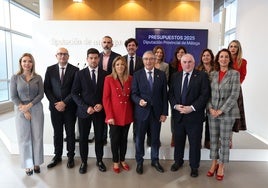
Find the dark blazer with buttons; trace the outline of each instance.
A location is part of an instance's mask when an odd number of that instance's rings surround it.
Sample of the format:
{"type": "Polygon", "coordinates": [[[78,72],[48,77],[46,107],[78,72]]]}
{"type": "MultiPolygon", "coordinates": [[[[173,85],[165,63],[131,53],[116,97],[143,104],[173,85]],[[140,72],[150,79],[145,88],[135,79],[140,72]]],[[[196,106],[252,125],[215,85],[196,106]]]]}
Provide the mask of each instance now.
{"type": "MultiPolygon", "coordinates": [[[[142,58],[136,55],[135,59],[134,72],[135,72],[143,68],[144,66],[142,58]]],[[[124,55],[126,56],[122,56],[126,59],[126,62],[128,62],[128,55],[124,55]]]]}
{"type": "MultiPolygon", "coordinates": [[[[107,74],[111,74],[112,72],[112,63],[114,59],[118,56],[122,56],[121,55],[115,52],[111,51],[111,53],[108,61],[107,68],[107,74]]],[[[100,53],[100,58],[99,65],[98,63],[99,68],[103,69],[103,53],[100,53]]]]}
{"type": "Polygon", "coordinates": [[[180,112],[174,109],[174,105],[181,104],[181,93],[182,85],[183,71],[174,73],[171,79],[171,82],[169,90],[169,100],[172,110],[172,116],[175,118],[180,120],[184,115],[184,120],[188,121],[189,122],[197,122],[204,121],[205,116],[204,115],[204,110],[209,99],[210,95],[210,88],[209,81],[207,73],[196,70],[193,70],[189,83],[187,90],[186,101],[186,106],[190,106],[192,105],[195,109],[197,111],[194,111],[186,115],[180,114],[180,112]]]}
{"type": "Polygon", "coordinates": [[[135,104],[135,119],[142,120],[146,120],[150,114],[151,110],[153,110],[154,116],[156,119],[160,119],[160,116],[163,115],[167,116],[168,114],[168,110],[167,89],[167,85],[166,76],[164,72],[157,69],[154,69],[154,73],[153,92],[151,91],[147,77],[145,69],[141,69],[136,72],[135,72],[133,76],[132,87],[132,96],[131,94],[132,99],[135,104]],[[147,100],[147,104],[145,107],[141,107],[138,102],[143,98],[146,102],[147,100]]]}
{"type": "Polygon", "coordinates": [[[57,64],[48,67],[45,74],[44,85],[44,91],[49,101],[49,109],[52,110],[56,110],[54,105],[56,102],[63,101],[66,105],[66,110],[71,110],[76,111],[76,106],[72,98],[71,94],[71,90],[75,74],[80,69],[70,64],[68,62],[68,64],[65,71],[63,83],[62,85],[61,82],[59,72],[59,65],[57,64]]]}
{"type": "MultiPolygon", "coordinates": [[[[73,99],[77,105],[77,116],[80,118],[86,118],[90,116],[87,112],[88,107],[92,106],[93,107],[97,104],[102,104],[102,100],[104,83],[105,76],[107,75],[106,71],[103,70],[99,68],[98,69],[96,90],[93,89],[93,85],[88,67],[86,67],[76,73],[72,89],[72,95],[73,99]]],[[[102,113],[104,114],[104,112],[102,109],[102,113]]]]}

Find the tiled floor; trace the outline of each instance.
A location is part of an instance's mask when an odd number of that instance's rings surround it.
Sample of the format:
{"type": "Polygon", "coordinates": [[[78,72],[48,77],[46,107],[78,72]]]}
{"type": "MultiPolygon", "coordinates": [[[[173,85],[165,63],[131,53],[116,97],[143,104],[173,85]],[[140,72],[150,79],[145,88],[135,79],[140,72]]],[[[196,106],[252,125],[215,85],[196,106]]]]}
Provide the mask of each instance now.
{"type": "MultiPolygon", "coordinates": [[[[268,184],[268,160],[260,161],[268,158],[267,151],[268,146],[245,132],[234,135],[234,147],[240,149],[234,149],[238,154],[241,153],[246,156],[239,156],[226,165],[224,181],[218,182],[214,177],[210,178],[205,175],[210,166],[210,161],[203,159],[199,169],[199,178],[194,178],[190,177],[190,167],[186,159],[184,166],[176,172],[171,172],[170,167],[173,161],[166,159],[160,161],[166,172],[160,173],[150,166],[150,160],[145,160],[144,165],[144,175],[138,175],[135,170],[136,164],[131,156],[127,161],[132,169],[128,172],[124,171],[116,175],[112,170],[112,162],[110,158],[103,159],[108,169],[105,173],[100,172],[95,165],[95,158],[89,158],[88,165],[88,172],[82,176],[78,171],[80,164],[79,156],[75,158],[75,167],[72,169],[67,169],[66,164],[66,157],[63,157],[62,163],[52,169],[47,169],[46,166],[51,159],[50,155],[45,155],[45,162],[41,167],[41,173],[30,177],[26,176],[24,169],[20,168],[19,156],[15,154],[10,154],[7,148],[0,138],[0,187],[11,188],[15,187],[19,188],[30,187],[45,188],[50,187],[77,188],[81,187],[102,188],[110,187],[117,188],[167,188],[171,187],[178,188],[208,188],[215,187],[219,188],[223,187],[234,188],[266,188],[268,184]],[[250,160],[246,161],[247,155],[250,155],[250,160]],[[256,161],[252,160],[255,156],[256,161]],[[263,155],[261,159],[259,155],[263,155]]],[[[7,119],[11,117],[0,115],[0,122],[1,120],[0,131],[2,126],[9,126],[2,123],[8,120],[10,126],[12,123],[7,119]]],[[[162,147],[168,148],[169,140],[164,136],[162,140],[162,147]]],[[[207,151],[203,149],[201,154],[207,155],[207,151]]],[[[16,131],[10,134],[16,137],[16,131]]],[[[130,136],[129,142],[132,142],[130,136]]],[[[132,151],[127,151],[131,153],[132,151]]]]}

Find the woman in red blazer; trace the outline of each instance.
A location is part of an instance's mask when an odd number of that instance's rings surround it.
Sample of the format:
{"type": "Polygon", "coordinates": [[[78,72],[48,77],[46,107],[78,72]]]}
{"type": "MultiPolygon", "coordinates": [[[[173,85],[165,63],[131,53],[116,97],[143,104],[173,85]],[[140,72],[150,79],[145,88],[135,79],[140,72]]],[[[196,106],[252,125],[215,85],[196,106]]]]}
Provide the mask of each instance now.
{"type": "MultiPolygon", "coordinates": [[[[228,48],[228,49],[231,53],[232,58],[234,65],[233,63],[233,68],[239,72],[240,74],[240,84],[242,85],[247,73],[247,61],[243,58],[242,57],[242,50],[241,43],[237,40],[233,40],[229,43],[228,48]]],[[[235,121],[233,128],[233,132],[238,132],[241,130],[247,130],[245,114],[243,99],[242,88],[240,88],[240,92],[238,100],[238,105],[240,113],[240,118],[235,121]]],[[[232,148],[232,138],[231,136],[230,144],[230,148],[232,148]]]]}
{"type": "Polygon", "coordinates": [[[119,56],[114,59],[112,66],[112,73],[105,78],[103,96],[103,103],[106,115],[105,121],[110,127],[110,131],[111,147],[113,158],[113,168],[114,172],[119,173],[120,171],[119,165],[121,164],[122,168],[128,171],[129,167],[125,160],[125,156],[127,149],[127,145],[128,133],[130,125],[133,121],[133,105],[130,97],[131,91],[131,87],[132,77],[128,73],[128,69],[126,61],[124,57],[119,56]]]}

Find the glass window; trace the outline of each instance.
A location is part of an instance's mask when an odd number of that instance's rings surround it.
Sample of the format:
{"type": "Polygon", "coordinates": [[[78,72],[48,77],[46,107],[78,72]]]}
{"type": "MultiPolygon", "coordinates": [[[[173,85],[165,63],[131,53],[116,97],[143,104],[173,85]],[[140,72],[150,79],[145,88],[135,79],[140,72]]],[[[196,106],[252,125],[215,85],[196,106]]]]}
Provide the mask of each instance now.
{"type": "Polygon", "coordinates": [[[16,73],[19,69],[19,59],[23,53],[31,53],[32,47],[32,39],[30,38],[26,38],[16,34],[12,34],[11,36],[12,40],[12,48],[17,50],[13,50],[12,60],[13,64],[13,73],[16,73]]]}
{"type": "Polygon", "coordinates": [[[1,54],[0,59],[0,103],[6,101],[10,101],[9,92],[9,81],[12,75],[18,71],[19,65],[18,61],[22,54],[26,52],[31,52],[32,48],[32,41],[31,37],[32,33],[32,22],[33,22],[39,19],[38,16],[17,5],[12,3],[8,0],[0,0],[0,50],[1,54]]]}
{"type": "Polygon", "coordinates": [[[18,31],[25,34],[32,35],[32,23],[37,20],[39,18],[26,11],[12,4],[10,4],[11,20],[11,29],[17,31],[18,31]]]}
{"type": "Polygon", "coordinates": [[[1,64],[0,73],[0,102],[3,101],[7,101],[9,99],[8,92],[8,84],[7,67],[6,51],[5,44],[5,33],[4,31],[0,31],[0,49],[1,53],[0,60],[1,64]]]}
{"type": "Polygon", "coordinates": [[[4,0],[0,0],[0,26],[8,28],[10,27],[9,10],[9,5],[8,1],[4,0]]]}

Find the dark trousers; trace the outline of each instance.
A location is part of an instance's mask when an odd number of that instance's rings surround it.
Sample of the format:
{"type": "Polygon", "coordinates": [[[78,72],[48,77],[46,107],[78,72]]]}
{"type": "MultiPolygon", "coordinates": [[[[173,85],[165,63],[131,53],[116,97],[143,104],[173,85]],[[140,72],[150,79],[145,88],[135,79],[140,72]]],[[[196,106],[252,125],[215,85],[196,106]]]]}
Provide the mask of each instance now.
{"type": "Polygon", "coordinates": [[[103,136],[104,126],[106,126],[105,122],[104,121],[104,114],[101,112],[97,112],[99,113],[94,113],[94,114],[86,118],[78,118],[79,134],[80,135],[79,142],[80,153],[81,159],[83,163],[87,163],[88,155],[88,137],[90,132],[91,126],[92,121],[93,123],[95,139],[95,152],[97,160],[98,161],[102,161],[103,153],[103,136]]]}
{"type": "Polygon", "coordinates": [[[151,137],[151,159],[153,163],[158,161],[159,159],[160,136],[161,126],[161,122],[159,122],[159,118],[155,118],[152,111],[146,120],[137,120],[136,123],[136,145],[135,143],[136,151],[136,156],[135,154],[136,161],[138,164],[142,164],[144,160],[143,158],[144,154],[144,143],[145,135],[148,129],[150,129],[151,137]]]}
{"type": "Polygon", "coordinates": [[[174,158],[175,162],[181,165],[183,164],[184,160],[183,161],[184,156],[185,144],[186,140],[186,136],[188,136],[189,146],[189,155],[190,167],[193,168],[199,168],[200,163],[201,151],[201,142],[203,126],[202,122],[198,123],[199,122],[188,122],[183,120],[183,117],[181,120],[175,119],[174,140],[175,141],[174,158]]]}
{"type": "Polygon", "coordinates": [[[66,137],[67,149],[68,153],[67,154],[68,157],[74,157],[75,153],[74,154],[75,148],[75,127],[76,117],[75,112],[71,111],[59,112],[56,110],[52,110],[50,114],[53,128],[54,132],[54,147],[55,151],[54,152],[57,157],[61,157],[62,156],[63,148],[63,129],[65,128],[66,137]]]}
{"type": "Polygon", "coordinates": [[[124,126],[110,125],[110,133],[111,147],[113,158],[113,162],[117,163],[120,161],[125,161],[125,157],[127,149],[128,135],[130,124],[128,124],[124,126]]]}
{"type": "Polygon", "coordinates": [[[210,140],[210,136],[209,125],[208,116],[206,116],[205,123],[205,141],[209,142],[210,140]]]}

